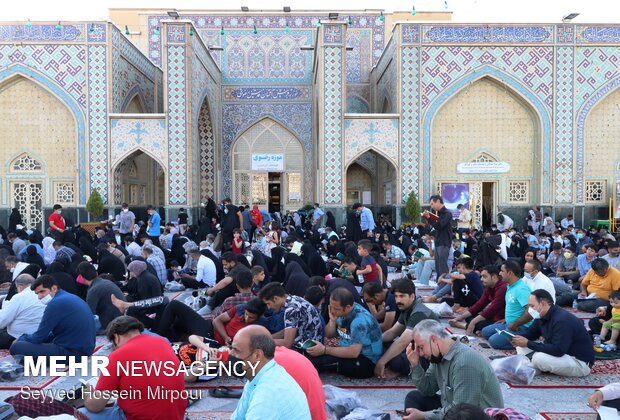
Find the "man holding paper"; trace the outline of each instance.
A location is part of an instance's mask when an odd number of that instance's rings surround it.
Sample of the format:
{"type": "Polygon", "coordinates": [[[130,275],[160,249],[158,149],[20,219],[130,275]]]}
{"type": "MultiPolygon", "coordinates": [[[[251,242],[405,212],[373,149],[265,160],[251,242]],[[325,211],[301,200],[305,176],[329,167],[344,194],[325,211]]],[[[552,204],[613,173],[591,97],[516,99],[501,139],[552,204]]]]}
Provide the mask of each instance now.
{"type": "MultiPolygon", "coordinates": [[[[598,410],[600,415],[602,411],[614,410],[616,415],[620,409],[620,382],[616,382],[607,385],[597,390],[589,396],[587,404],[593,409],[598,410]],[[601,410],[601,406],[608,409],[609,410],[601,410]]],[[[601,414],[601,418],[604,418],[601,414]]]]}
{"type": "Polygon", "coordinates": [[[620,288],[620,272],[614,268],[609,266],[609,263],[605,259],[597,258],[592,263],[591,268],[584,278],[581,284],[581,289],[577,302],[579,311],[590,312],[594,313],[598,307],[609,305],[609,293],[620,288]]]}

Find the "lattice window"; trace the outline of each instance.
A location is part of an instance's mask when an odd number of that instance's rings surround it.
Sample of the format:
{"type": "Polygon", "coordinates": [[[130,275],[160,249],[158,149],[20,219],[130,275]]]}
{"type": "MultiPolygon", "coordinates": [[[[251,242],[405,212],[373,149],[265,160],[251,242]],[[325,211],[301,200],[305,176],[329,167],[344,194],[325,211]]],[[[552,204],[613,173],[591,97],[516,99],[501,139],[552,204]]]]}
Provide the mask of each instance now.
{"type": "Polygon", "coordinates": [[[508,184],[508,201],[515,203],[527,203],[529,198],[529,181],[510,181],[508,184]]]}
{"type": "Polygon", "coordinates": [[[301,201],[301,173],[288,173],[287,175],[288,197],[288,201],[301,201]]]}
{"type": "Polygon", "coordinates": [[[585,181],[585,194],[587,202],[603,202],[605,199],[607,187],[607,183],[606,180],[596,180],[592,181],[585,181]]]}
{"type": "Polygon", "coordinates": [[[139,202],[139,186],[134,184],[133,184],[129,186],[130,196],[130,203],[133,204],[138,204],[139,202]]]}
{"type": "Polygon", "coordinates": [[[130,162],[128,166],[129,166],[128,171],[128,176],[133,178],[137,178],[137,166],[134,161],[130,162]]]}
{"type": "Polygon", "coordinates": [[[480,153],[476,158],[471,161],[473,162],[495,162],[497,161],[495,158],[488,154],[483,152],[484,153],[480,153]]]}
{"type": "Polygon", "coordinates": [[[142,185],[141,185],[139,190],[140,202],[141,204],[146,203],[146,186],[142,185]]]}
{"type": "Polygon", "coordinates": [[[42,170],[42,164],[37,160],[33,158],[28,155],[23,155],[14,161],[12,167],[12,171],[27,172],[34,172],[42,170]]]}
{"type": "Polygon", "coordinates": [[[58,182],[54,184],[54,191],[55,203],[64,204],[75,204],[75,184],[72,182],[58,182]]]}

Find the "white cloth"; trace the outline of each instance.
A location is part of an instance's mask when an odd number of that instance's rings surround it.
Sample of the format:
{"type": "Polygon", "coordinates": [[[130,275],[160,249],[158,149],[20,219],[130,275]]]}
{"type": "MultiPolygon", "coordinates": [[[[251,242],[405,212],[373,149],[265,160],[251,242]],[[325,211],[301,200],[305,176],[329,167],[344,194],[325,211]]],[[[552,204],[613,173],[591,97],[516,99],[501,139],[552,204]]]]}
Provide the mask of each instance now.
{"type": "Polygon", "coordinates": [[[215,265],[211,259],[203,255],[202,254],[198,260],[197,267],[196,281],[202,282],[206,284],[207,286],[212,287],[214,286],[216,281],[217,273],[215,265]]]}
{"type": "Polygon", "coordinates": [[[18,262],[12,273],[12,281],[14,281],[22,272],[29,264],[24,262],[18,262]]]}
{"type": "Polygon", "coordinates": [[[49,266],[55,259],[56,255],[56,251],[53,247],[54,239],[50,237],[45,237],[42,241],[43,248],[44,254],[44,263],[49,266]]]}
{"type": "Polygon", "coordinates": [[[611,400],[620,398],[620,382],[615,382],[617,383],[612,383],[605,386],[598,390],[602,392],[604,401],[605,400],[611,400]]]}
{"type": "Polygon", "coordinates": [[[130,244],[126,246],[126,249],[129,255],[132,256],[141,256],[141,247],[135,242],[131,242],[130,244]]]}
{"type": "Polygon", "coordinates": [[[35,292],[28,287],[21,292],[13,296],[11,300],[6,302],[0,312],[0,328],[7,328],[8,334],[15,338],[19,338],[22,334],[32,334],[37,330],[46,307],[39,299],[35,292]]]}
{"type": "Polygon", "coordinates": [[[502,223],[497,223],[498,231],[503,232],[509,230],[514,226],[514,222],[512,218],[505,214],[503,214],[504,222],[502,223]]]}
{"type": "Polygon", "coordinates": [[[525,283],[529,286],[532,291],[542,289],[548,291],[552,297],[555,304],[556,294],[555,288],[552,281],[545,275],[540,271],[536,276],[531,279],[524,277],[523,279],[525,283]]]}
{"type": "Polygon", "coordinates": [[[472,219],[472,215],[470,211],[468,209],[464,208],[460,211],[460,212],[457,224],[458,229],[469,229],[470,227],[470,223],[472,219]]]}

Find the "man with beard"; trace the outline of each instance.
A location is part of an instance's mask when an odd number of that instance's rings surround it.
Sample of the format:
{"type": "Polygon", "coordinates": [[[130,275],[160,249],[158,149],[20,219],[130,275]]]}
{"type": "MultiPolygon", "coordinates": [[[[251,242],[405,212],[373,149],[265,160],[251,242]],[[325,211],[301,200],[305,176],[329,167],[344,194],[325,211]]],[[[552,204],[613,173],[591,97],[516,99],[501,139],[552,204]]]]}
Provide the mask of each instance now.
{"type": "Polygon", "coordinates": [[[396,324],[382,334],[382,339],[383,343],[391,343],[388,348],[376,364],[374,373],[377,377],[382,378],[398,376],[399,374],[407,375],[411,369],[404,353],[408,344],[412,342],[414,329],[418,323],[426,319],[430,319],[439,320],[438,316],[429,308],[420,301],[416,300],[416,294],[415,285],[409,279],[402,279],[392,283],[392,292],[396,301],[396,305],[400,311],[400,315],[396,324]],[[387,367],[394,373],[386,372],[387,367]]]}

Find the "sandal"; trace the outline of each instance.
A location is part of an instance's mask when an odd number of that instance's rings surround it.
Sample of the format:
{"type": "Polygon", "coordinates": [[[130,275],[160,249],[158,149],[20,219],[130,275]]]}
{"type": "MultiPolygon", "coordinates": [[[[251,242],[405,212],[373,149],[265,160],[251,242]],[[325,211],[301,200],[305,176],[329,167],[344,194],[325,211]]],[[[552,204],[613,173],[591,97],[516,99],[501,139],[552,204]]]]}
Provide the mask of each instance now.
{"type": "Polygon", "coordinates": [[[233,398],[237,399],[241,397],[242,393],[242,390],[238,390],[227,387],[220,387],[209,390],[209,395],[215,398],[233,398]]]}

